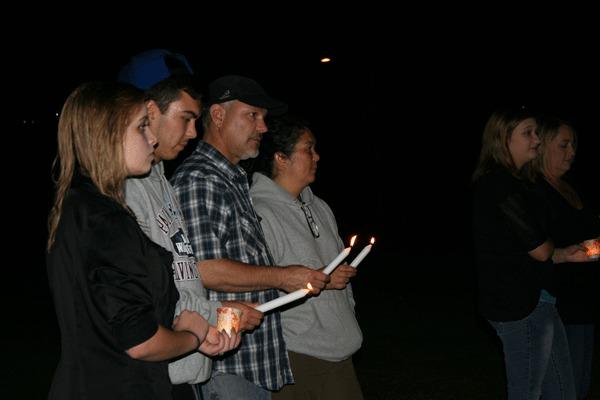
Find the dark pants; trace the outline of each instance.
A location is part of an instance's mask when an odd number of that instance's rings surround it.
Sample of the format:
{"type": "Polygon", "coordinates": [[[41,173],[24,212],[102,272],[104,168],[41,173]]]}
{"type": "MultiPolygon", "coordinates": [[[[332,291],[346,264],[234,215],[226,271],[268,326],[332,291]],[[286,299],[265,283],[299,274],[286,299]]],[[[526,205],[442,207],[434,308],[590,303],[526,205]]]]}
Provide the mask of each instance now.
{"type": "Polygon", "coordinates": [[[197,398],[194,393],[195,391],[194,386],[186,383],[182,384],[172,385],[172,400],[196,400],[197,398]]]}
{"type": "Polygon", "coordinates": [[[213,375],[208,381],[201,385],[199,385],[204,399],[217,400],[271,400],[271,392],[256,385],[239,376],[227,374],[213,373],[213,375]]]}
{"type": "Polygon", "coordinates": [[[273,392],[272,400],[302,400],[306,399],[349,400],[362,400],[363,398],[360,386],[352,363],[351,358],[338,362],[332,362],[301,354],[288,351],[292,372],[295,380],[295,384],[285,386],[278,392],[273,392]]]}
{"type": "Polygon", "coordinates": [[[590,389],[592,366],[592,359],[594,343],[594,324],[565,324],[566,335],[567,335],[573,369],[577,399],[583,399],[587,398],[590,389]]]}

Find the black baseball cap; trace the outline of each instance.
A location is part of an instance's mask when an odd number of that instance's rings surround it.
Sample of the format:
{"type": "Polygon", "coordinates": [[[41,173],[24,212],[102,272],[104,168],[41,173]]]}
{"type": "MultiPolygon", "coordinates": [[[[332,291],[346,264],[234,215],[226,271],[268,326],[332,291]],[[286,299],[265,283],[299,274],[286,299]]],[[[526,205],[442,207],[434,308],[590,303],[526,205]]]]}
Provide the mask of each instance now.
{"type": "Polygon", "coordinates": [[[218,104],[233,100],[237,100],[255,107],[266,108],[271,115],[279,115],[284,114],[287,110],[287,104],[284,103],[269,96],[261,86],[255,81],[249,78],[237,75],[228,75],[218,78],[209,84],[209,105],[218,104]]]}

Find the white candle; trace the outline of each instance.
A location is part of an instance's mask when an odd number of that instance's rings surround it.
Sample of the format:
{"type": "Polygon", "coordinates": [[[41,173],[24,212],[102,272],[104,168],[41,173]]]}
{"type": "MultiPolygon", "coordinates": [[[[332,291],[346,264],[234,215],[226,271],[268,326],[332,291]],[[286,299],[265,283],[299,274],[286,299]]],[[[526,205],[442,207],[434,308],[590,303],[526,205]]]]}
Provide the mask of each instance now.
{"type": "Polygon", "coordinates": [[[372,246],[374,242],[374,238],[371,238],[371,243],[363,248],[362,250],[355,258],[350,264],[350,266],[355,267],[357,267],[360,262],[364,259],[371,250],[372,246]]]}
{"type": "Polygon", "coordinates": [[[370,251],[372,247],[372,245],[368,244],[370,245],[365,246],[362,250],[350,264],[350,266],[355,267],[357,267],[359,263],[363,260],[370,251]]]}
{"type": "Polygon", "coordinates": [[[333,261],[328,265],[324,268],[322,272],[325,274],[329,274],[346,258],[349,254],[351,250],[351,247],[347,247],[339,253],[333,261]]]}
{"type": "Polygon", "coordinates": [[[275,299],[255,307],[255,309],[264,313],[265,312],[299,299],[307,295],[311,291],[307,288],[303,288],[305,289],[300,289],[295,291],[279,297],[275,299]]]}

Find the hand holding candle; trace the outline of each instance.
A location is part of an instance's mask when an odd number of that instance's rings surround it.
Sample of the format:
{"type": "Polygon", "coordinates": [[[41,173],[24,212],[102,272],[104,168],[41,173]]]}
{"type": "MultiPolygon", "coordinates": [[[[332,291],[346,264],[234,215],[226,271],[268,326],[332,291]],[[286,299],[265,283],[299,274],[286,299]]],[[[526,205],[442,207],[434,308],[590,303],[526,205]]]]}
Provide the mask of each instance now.
{"type": "Polygon", "coordinates": [[[330,264],[325,267],[322,272],[327,275],[331,273],[349,254],[357,236],[358,235],[354,235],[351,239],[350,244],[350,246],[341,251],[338,255],[334,260],[330,262],[330,264]]]}
{"type": "Polygon", "coordinates": [[[300,289],[295,291],[279,297],[275,299],[255,307],[256,310],[263,312],[269,311],[299,299],[307,295],[311,291],[312,287],[309,282],[306,288],[300,289]]]}
{"type": "Polygon", "coordinates": [[[365,246],[362,250],[355,258],[350,264],[350,266],[355,267],[357,267],[359,264],[367,255],[370,252],[375,240],[374,237],[372,237],[369,245],[365,246]]]}

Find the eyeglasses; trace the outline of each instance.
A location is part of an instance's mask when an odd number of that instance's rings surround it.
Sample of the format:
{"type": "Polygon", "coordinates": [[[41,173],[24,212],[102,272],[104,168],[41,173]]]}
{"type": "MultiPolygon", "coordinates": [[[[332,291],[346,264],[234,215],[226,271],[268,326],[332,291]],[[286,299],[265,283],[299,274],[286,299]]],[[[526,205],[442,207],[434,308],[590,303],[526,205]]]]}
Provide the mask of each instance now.
{"type": "Polygon", "coordinates": [[[318,227],[316,224],[309,207],[301,200],[300,199],[300,204],[302,211],[303,211],[307,221],[309,227],[312,234],[314,238],[318,238],[320,236],[318,227]]]}

